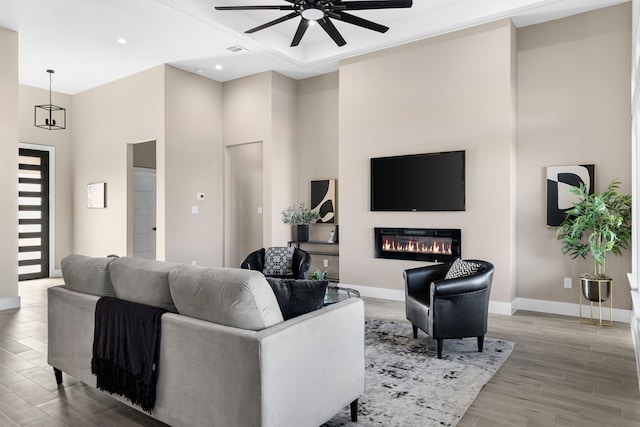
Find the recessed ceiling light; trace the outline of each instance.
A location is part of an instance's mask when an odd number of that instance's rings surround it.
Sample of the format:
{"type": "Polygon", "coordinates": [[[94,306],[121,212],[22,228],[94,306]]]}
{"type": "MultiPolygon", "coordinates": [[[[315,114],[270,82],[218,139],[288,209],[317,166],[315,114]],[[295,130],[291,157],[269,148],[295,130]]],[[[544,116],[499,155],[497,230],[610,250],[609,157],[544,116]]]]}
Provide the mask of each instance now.
{"type": "Polygon", "coordinates": [[[216,70],[222,70],[223,68],[224,67],[220,64],[216,64],[215,67],[216,70]]]}
{"type": "Polygon", "coordinates": [[[117,41],[117,43],[122,44],[126,44],[128,43],[127,39],[123,38],[118,38],[117,41]]]}

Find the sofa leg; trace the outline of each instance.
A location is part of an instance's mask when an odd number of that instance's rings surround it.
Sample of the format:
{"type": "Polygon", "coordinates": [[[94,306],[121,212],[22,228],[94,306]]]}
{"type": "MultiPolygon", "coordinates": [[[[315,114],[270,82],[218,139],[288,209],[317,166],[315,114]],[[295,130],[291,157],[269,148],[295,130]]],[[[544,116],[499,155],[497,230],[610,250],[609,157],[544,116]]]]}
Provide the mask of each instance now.
{"type": "Polygon", "coordinates": [[[443,340],[444,339],[437,339],[437,355],[438,359],[440,359],[442,358],[443,340]]]}
{"type": "Polygon", "coordinates": [[[62,371],[56,368],[53,368],[56,381],[57,385],[61,385],[63,381],[62,375],[62,371]]]}
{"type": "Polygon", "coordinates": [[[483,352],[484,335],[482,336],[478,336],[477,338],[478,348],[478,352],[483,352]]]}
{"type": "Polygon", "coordinates": [[[418,327],[412,324],[413,336],[414,339],[417,338],[418,331],[418,327]]]}
{"type": "Polygon", "coordinates": [[[351,421],[353,422],[357,422],[358,412],[358,399],[355,399],[354,401],[350,403],[350,407],[351,421]]]}

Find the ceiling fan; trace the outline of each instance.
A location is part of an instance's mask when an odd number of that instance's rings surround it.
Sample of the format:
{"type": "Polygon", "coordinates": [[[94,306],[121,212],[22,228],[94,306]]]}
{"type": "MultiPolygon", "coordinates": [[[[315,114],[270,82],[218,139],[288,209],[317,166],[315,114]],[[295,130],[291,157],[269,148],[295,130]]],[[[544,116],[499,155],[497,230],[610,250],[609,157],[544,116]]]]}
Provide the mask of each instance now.
{"type": "Polygon", "coordinates": [[[317,22],[338,46],[344,46],[346,42],[330,19],[334,19],[381,33],[384,33],[390,28],[351,14],[346,11],[397,8],[412,8],[412,0],[381,0],[365,1],[333,0],[284,0],[292,4],[290,5],[233,6],[216,6],[215,10],[274,10],[291,11],[291,13],[257,27],[245,31],[245,33],[253,33],[300,16],[301,20],[291,43],[291,47],[298,46],[311,22],[317,22]]]}

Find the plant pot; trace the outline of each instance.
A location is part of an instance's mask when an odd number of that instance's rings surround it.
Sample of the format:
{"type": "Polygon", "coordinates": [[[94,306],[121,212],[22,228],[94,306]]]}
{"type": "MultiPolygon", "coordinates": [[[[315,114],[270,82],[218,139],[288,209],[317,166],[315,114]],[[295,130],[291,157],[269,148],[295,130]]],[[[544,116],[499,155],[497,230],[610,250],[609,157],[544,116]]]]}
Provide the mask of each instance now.
{"type": "Polygon", "coordinates": [[[610,297],[612,279],[609,278],[605,279],[596,279],[580,277],[581,285],[581,291],[584,297],[588,300],[592,302],[602,302],[607,301],[610,297]]]}
{"type": "Polygon", "coordinates": [[[309,238],[309,224],[298,224],[296,230],[296,240],[300,242],[308,242],[309,238]]]}

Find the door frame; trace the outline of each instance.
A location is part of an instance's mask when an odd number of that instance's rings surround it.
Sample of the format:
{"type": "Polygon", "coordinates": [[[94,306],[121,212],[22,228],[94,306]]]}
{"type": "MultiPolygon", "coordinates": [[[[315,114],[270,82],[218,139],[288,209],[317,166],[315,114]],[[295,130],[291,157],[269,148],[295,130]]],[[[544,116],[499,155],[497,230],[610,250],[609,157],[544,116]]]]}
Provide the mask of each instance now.
{"type": "Polygon", "coordinates": [[[231,175],[233,171],[231,169],[231,155],[230,150],[236,147],[256,144],[260,144],[262,151],[262,173],[263,177],[262,194],[262,238],[264,246],[264,230],[265,226],[264,213],[265,196],[264,177],[264,140],[258,140],[234,144],[224,145],[224,191],[223,189],[224,205],[223,222],[224,226],[223,247],[223,266],[228,267],[239,267],[239,265],[233,265],[231,257],[231,246],[232,242],[231,229],[229,222],[232,215],[231,196],[231,175]]]}
{"type": "Polygon", "coordinates": [[[55,175],[56,177],[55,168],[56,164],[55,153],[55,147],[21,142],[18,144],[18,148],[29,149],[39,151],[45,151],[49,153],[49,238],[49,271],[48,273],[49,277],[61,277],[61,271],[55,269],[56,252],[55,215],[56,196],[55,195],[55,175]]]}

